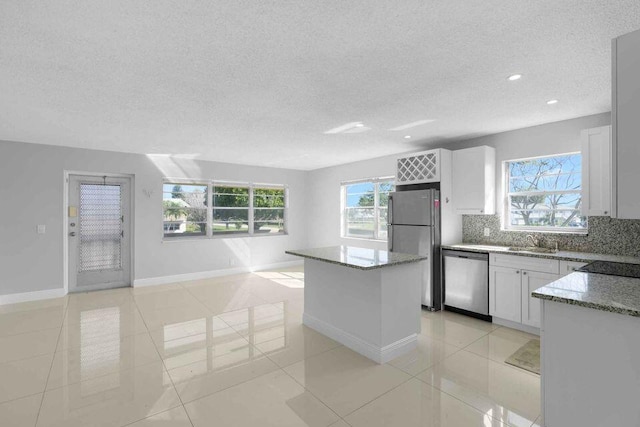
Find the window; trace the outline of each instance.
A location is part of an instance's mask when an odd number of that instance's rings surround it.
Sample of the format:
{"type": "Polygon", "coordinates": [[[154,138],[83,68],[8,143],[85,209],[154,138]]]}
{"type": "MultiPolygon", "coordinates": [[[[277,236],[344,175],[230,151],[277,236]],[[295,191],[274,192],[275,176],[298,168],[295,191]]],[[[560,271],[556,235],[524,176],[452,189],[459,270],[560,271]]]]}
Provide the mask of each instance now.
{"type": "Polygon", "coordinates": [[[253,188],[253,205],[254,233],[284,233],[285,209],[285,192],[284,188],[265,187],[261,188],[253,188]]]}
{"type": "Polygon", "coordinates": [[[387,217],[388,197],[390,192],[394,191],[394,181],[390,178],[380,178],[342,184],[342,197],[343,215],[342,237],[351,237],[368,239],[387,240],[387,217]]]}
{"type": "Polygon", "coordinates": [[[208,185],[195,184],[164,183],[163,189],[164,236],[169,238],[180,236],[205,236],[207,233],[207,201],[208,185]]]}
{"type": "Polygon", "coordinates": [[[249,234],[249,187],[222,185],[214,185],[213,190],[213,208],[212,212],[213,220],[213,234],[249,234]]]}
{"type": "Polygon", "coordinates": [[[186,237],[210,237],[220,235],[245,235],[286,234],[286,210],[287,206],[286,187],[281,185],[253,185],[246,183],[222,183],[216,182],[196,183],[164,182],[163,187],[163,232],[165,238],[186,237]]]}
{"type": "Polygon", "coordinates": [[[585,232],[587,227],[587,219],[580,214],[581,197],[581,177],[582,169],[580,152],[560,155],[520,160],[506,162],[506,184],[507,188],[505,228],[519,230],[542,231],[585,232]]]}

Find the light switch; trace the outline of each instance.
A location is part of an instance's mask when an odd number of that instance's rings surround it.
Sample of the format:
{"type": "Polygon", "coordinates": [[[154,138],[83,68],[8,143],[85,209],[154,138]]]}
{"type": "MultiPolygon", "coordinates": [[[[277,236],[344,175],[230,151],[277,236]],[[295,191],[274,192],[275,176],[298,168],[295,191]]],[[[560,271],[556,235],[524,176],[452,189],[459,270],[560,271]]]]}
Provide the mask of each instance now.
{"type": "Polygon", "coordinates": [[[37,233],[40,234],[45,234],[46,232],[46,225],[37,225],[37,233]]]}

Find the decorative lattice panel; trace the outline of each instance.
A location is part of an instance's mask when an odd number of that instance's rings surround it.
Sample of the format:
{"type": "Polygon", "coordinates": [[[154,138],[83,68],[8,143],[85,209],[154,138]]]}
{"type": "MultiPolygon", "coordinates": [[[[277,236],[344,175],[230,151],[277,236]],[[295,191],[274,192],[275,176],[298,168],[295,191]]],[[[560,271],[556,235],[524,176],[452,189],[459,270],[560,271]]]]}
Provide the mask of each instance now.
{"type": "Polygon", "coordinates": [[[437,152],[431,152],[409,157],[397,159],[397,179],[396,183],[406,183],[429,182],[437,181],[439,177],[438,170],[439,169],[437,152]]]}
{"type": "Polygon", "coordinates": [[[118,270],[122,268],[121,249],[122,217],[121,189],[120,185],[80,184],[80,207],[79,218],[80,230],[79,271],[118,270]]]}

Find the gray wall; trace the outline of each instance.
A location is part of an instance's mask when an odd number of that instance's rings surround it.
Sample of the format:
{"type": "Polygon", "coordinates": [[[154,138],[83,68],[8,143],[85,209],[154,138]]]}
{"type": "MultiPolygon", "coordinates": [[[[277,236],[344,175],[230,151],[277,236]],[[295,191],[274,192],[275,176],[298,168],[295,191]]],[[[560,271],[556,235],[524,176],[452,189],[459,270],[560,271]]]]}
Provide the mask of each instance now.
{"type": "Polygon", "coordinates": [[[298,259],[284,254],[285,249],[307,247],[304,215],[306,172],[290,170],[256,167],[164,157],[89,150],[0,141],[0,200],[2,204],[0,217],[0,295],[52,289],[63,287],[63,178],[65,170],[135,174],[135,259],[134,270],[136,279],[140,279],[242,267],[247,268],[298,259]],[[288,184],[290,202],[288,235],[224,238],[162,242],[162,183],[163,177],[215,179],[262,183],[288,184]],[[47,232],[41,235],[36,233],[36,224],[46,224],[47,232]],[[142,190],[152,191],[151,197],[147,197],[142,190]],[[230,258],[235,259],[235,267],[230,266],[230,258]]]}
{"type": "Polygon", "coordinates": [[[396,156],[388,156],[379,158],[311,171],[308,173],[307,186],[307,212],[306,210],[308,240],[311,247],[318,247],[338,245],[350,245],[371,248],[386,249],[387,243],[361,239],[341,238],[341,211],[340,188],[341,182],[374,177],[395,176],[396,156]]]}
{"type": "MultiPolygon", "coordinates": [[[[581,130],[610,124],[610,113],[603,113],[506,132],[462,141],[416,147],[416,152],[434,148],[443,148],[454,150],[483,145],[487,145],[496,148],[496,212],[502,212],[503,205],[502,172],[502,162],[507,160],[580,151],[580,134],[581,130]]],[[[395,172],[395,160],[398,156],[394,155],[311,171],[308,175],[307,233],[309,246],[325,246],[341,244],[349,244],[367,247],[385,248],[387,243],[383,243],[354,239],[344,239],[340,237],[340,181],[386,176],[393,176],[395,172]]]]}
{"type": "Polygon", "coordinates": [[[580,130],[596,127],[610,125],[611,121],[610,113],[604,113],[595,115],[541,125],[447,144],[442,147],[453,150],[485,145],[496,148],[496,212],[501,213],[503,209],[503,170],[502,163],[509,160],[581,151],[580,130]]]}
{"type": "MultiPolygon", "coordinates": [[[[340,238],[340,181],[395,175],[395,155],[307,172],[171,158],[78,149],[0,141],[0,200],[3,204],[0,214],[0,295],[58,288],[62,288],[63,170],[135,174],[135,279],[142,279],[231,268],[228,259],[233,258],[237,267],[252,267],[296,259],[283,254],[284,249],[339,244],[384,248],[387,243],[340,238]],[[214,179],[287,184],[290,190],[289,235],[246,238],[224,238],[162,243],[161,188],[163,177],[214,179]],[[46,224],[47,234],[36,234],[36,224],[46,224]],[[152,191],[151,197],[145,196],[143,190],[152,191]]],[[[576,151],[580,150],[580,133],[582,129],[610,124],[610,115],[605,113],[441,145],[416,146],[416,151],[442,146],[451,150],[486,144],[497,149],[497,210],[502,211],[502,180],[501,163],[506,160],[576,151]]]]}

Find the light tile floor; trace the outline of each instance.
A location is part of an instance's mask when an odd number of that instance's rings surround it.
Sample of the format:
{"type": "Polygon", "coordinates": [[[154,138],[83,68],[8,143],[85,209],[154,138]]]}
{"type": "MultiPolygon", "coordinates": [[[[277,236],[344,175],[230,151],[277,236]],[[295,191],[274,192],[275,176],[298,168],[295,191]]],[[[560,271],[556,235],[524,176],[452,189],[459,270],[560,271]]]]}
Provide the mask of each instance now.
{"type": "Polygon", "coordinates": [[[142,288],[130,288],[71,295],[51,300],[0,306],[0,426],[33,427],[63,426],[140,427],[265,426],[357,427],[362,426],[446,426],[450,427],[525,426],[540,425],[540,377],[503,363],[505,359],[533,336],[448,312],[422,312],[422,328],[417,350],[380,366],[302,325],[304,274],[301,267],[142,288]]]}

